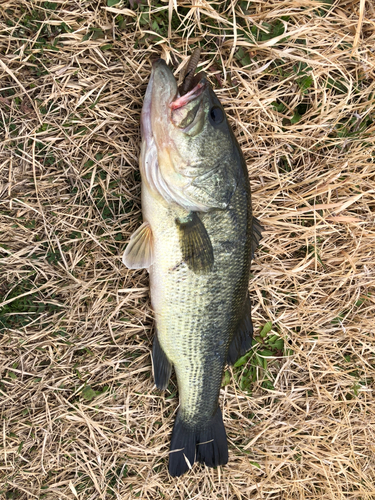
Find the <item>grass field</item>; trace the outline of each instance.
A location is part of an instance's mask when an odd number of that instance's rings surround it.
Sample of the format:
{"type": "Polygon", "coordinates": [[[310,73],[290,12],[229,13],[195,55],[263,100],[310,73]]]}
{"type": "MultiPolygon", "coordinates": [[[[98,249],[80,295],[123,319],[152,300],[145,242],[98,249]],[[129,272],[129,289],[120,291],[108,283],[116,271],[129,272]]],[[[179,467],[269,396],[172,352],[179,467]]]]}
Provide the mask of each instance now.
{"type": "Polygon", "coordinates": [[[375,10],[370,0],[211,1],[164,1],[148,4],[111,0],[57,0],[53,2],[30,0],[1,0],[0,9],[0,499],[234,499],[369,500],[375,498],[375,223],[375,10]],[[146,271],[128,271],[120,259],[132,232],[140,225],[139,124],[141,107],[153,59],[163,56],[180,76],[193,48],[199,45],[202,51],[200,69],[205,69],[229,116],[247,161],[253,196],[253,211],[266,229],[253,264],[250,285],[255,334],[254,349],[225,372],[220,399],[229,443],[229,465],[213,470],[197,465],[186,475],[176,480],[167,473],[169,442],[179,397],[174,376],[164,394],[153,387],[150,356],[153,332],[146,271]]]}

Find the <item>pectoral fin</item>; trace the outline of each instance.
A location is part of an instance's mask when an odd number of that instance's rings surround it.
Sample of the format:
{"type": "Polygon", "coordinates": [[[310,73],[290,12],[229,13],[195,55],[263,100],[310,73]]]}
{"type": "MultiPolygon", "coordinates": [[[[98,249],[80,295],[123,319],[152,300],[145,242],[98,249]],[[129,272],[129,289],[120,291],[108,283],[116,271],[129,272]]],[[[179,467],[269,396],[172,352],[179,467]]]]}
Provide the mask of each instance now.
{"type": "Polygon", "coordinates": [[[149,268],[153,263],[154,258],[153,245],[153,237],[151,228],[148,222],[144,222],[132,235],[123,256],[122,261],[129,269],[136,269],[149,268]]]}
{"type": "Polygon", "coordinates": [[[186,218],[182,218],[176,219],[176,224],[179,230],[180,248],[181,246],[182,257],[190,269],[191,269],[197,274],[203,274],[211,270],[214,262],[214,257],[212,245],[209,236],[203,223],[196,212],[190,212],[186,218]]]}
{"type": "Polygon", "coordinates": [[[251,317],[251,305],[249,297],[247,295],[245,302],[243,310],[243,315],[241,320],[229,346],[228,354],[227,359],[228,364],[232,365],[236,362],[238,358],[244,355],[252,347],[253,327],[251,317]]]}
{"type": "Polygon", "coordinates": [[[264,229],[260,222],[257,218],[253,217],[252,218],[252,228],[251,249],[251,259],[255,258],[254,257],[254,254],[259,245],[259,242],[262,236],[262,232],[264,229]]]}

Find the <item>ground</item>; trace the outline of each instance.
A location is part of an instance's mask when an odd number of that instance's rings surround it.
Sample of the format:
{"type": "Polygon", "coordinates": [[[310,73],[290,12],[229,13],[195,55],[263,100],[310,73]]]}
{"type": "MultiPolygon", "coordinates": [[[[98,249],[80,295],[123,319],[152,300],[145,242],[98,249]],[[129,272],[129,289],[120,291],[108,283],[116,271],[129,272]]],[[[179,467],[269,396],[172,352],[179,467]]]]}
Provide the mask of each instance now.
{"type": "Polygon", "coordinates": [[[0,392],[1,429],[0,448],[0,497],[6,499],[304,499],[375,499],[375,414],[374,261],[375,167],[374,163],[375,43],[375,12],[371,2],[290,0],[286,1],[160,2],[142,3],[111,0],[55,1],[3,0],[0,5],[0,392]],[[163,56],[180,76],[194,46],[202,49],[200,68],[205,70],[227,112],[247,162],[253,195],[253,210],[266,230],[254,260],[249,284],[255,334],[253,350],[225,372],[220,398],[229,444],[229,465],[213,470],[197,465],[182,478],[171,478],[167,471],[169,442],[179,397],[174,377],[165,393],[153,385],[150,356],[153,328],[146,271],[129,271],[120,259],[132,232],[140,225],[139,124],[141,106],[153,59],[163,56]]]}

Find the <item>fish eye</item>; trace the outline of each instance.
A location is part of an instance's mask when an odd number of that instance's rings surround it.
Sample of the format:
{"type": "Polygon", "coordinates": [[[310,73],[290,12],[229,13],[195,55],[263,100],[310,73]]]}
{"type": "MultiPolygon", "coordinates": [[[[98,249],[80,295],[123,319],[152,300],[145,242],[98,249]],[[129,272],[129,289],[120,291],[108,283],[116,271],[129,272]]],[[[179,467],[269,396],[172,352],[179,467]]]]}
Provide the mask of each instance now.
{"type": "Polygon", "coordinates": [[[224,113],[222,109],[218,106],[214,106],[210,109],[209,114],[209,118],[212,125],[219,125],[224,119],[224,113]]]}

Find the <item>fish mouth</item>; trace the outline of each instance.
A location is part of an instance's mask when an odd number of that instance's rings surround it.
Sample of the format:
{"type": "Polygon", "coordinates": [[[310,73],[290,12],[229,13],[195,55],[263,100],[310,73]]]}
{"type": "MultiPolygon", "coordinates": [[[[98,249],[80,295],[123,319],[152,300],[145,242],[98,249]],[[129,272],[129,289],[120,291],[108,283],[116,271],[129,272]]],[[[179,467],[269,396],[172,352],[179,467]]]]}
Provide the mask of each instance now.
{"type": "MultiPolygon", "coordinates": [[[[184,82],[178,89],[176,80],[172,72],[163,59],[159,59],[153,63],[152,73],[150,83],[156,93],[162,87],[164,91],[168,86],[170,90],[169,97],[164,100],[164,104],[167,104],[173,110],[179,109],[197,98],[203,93],[207,86],[203,73],[199,73],[190,79],[188,87],[184,86],[184,82]]],[[[158,98],[161,99],[163,105],[163,95],[158,98]]],[[[159,97],[155,96],[155,100],[159,97]]]]}
{"type": "Polygon", "coordinates": [[[172,113],[178,110],[182,111],[185,106],[195,100],[199,100],[207,87],[207,82],[203,73],[199,73],[192,78],[187,92],[181,95],[183,89],[177,87],[177,82],[172,72],[163,59],[158,59],[153,64],[150,78],[144,100],[141,117],[141,131],[142,137],[145,141],[150,142],[153,136],[152,126],[161,127],[166,131],[173,120],[172,119],[172,113]]]}
{"type": "Polygon", "coordinates": [[[195,86],[192,90],[181,96],[178,94],[176,98],[171,102],[170,107],[173,110],[175,110],[183,107],[190,102],[198,98],[205,90],[207,85],[205,81],[201,80],[195,86]]]}

